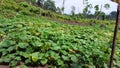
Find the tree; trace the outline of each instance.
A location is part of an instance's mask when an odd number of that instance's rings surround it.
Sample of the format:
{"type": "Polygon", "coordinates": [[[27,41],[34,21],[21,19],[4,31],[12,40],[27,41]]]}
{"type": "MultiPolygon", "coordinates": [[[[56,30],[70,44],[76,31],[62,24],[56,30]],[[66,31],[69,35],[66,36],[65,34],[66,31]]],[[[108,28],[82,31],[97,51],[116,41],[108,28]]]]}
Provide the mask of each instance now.
{"type": "Polygon", "coordinates": [[[99,5],[97,5],[93,8],[97,11],[99,11],[99,5]]]}
{"type": "Polygon", "coordinates": [[[85,18],[92,12],[90,11],[92,8],[92,4],[87,4],[85,8],[83,10],[83,14],[85,18]]]}
{"type": "Polygon", "coordinates": [[[44,0],[36,0],[37,3],[39,7],[44,8],[44,0]]]}
{"type": "Polygon", "coordinates": [[[104,6],[107,10],[108,8],[109,10],[110,6],[109,4],[105,4],[104,6]]]}
{"type": "MultiPolygon", "coordinates": [[[[36,3],[35,0],[25,0],[28,3],[32,5],[36,6],[36,3]]],[[[19,2],[22,1],[22,0],[19,0],[19,2]]],[[[24,1],[24,0],[23,0],[24,1]]]]}
{"type": "Polygon", "coordinates": [[[92,7],[93,9],[92,4],[89,4],[88,0],[83,0],[83,5],[84,3],[85,7],[83,10],[83,15],[86,19],[88,17],[91,12],[92,7]]]}
{"type": "Polygon", "coordinates": [[[115,16],[117,15],[117,12],[116,11],[112,11],[110,14],[110,15],[115,16]]]}
{"type": "Polygon", "coordinates": [[[111,19],[115,20],[117,15],[117,11],[112,11],[109,15],[110,19],[111,19]]]}
{"type": "Polygon", "coordinates": [[[100,12],[102,13],[100,14],[103,21],[104,20],[106,19],[106,14],[104,12],[100,12]]]}
{"type": "Polygon", "coordinates": [[[50,10],[56,12],[56,9],[55,2],[51,0],[48,0],[44,2],[44,9],[50,10]]]}
{"type": "Polygon", "coordinates": [[[65,9],[63,5],[61,9],[62,13],[63,15],[64,13],[64,9],[65,9]]]}
{"type": "Polygon", "coordinates": [[[65,10],[64,4],[65,6],[65,0],[63,0],[63,4],[61,9],[62,13],[63,15],[64,13],[64,8],[65,10]]]}
{"type": "Polygon", "coordinates": [[[56,12],[62,14],[62,12],[60,8],[58,6],[56,9],[56,12]]]}
{"type": "Polygon", "coordinates": [[[37,3],[39,7],[44,8],[44,0],[37,0],[37,3]]]}
{"type": "Polygon", "coordinates": [[[72,9],[71,12],[72,16],[76,15],[75,14],[75,9],[76,11],[75,6],[72,6],[71,9],[72,9]]]}
{"type": "MultiPolygon", "coordinates": [[[[95,13],[94,14],[96,19],[100,19],[98,18],[101,17],[103,21],[106,17],[106,15],[103,11],[102,13],[102,6],[103,8],[102,4],[100,8],[99,5],[97,5],[93,8],[95,9],[95,13]]],[[[104,7],[104,8],[109,9],[110,7],[110,5],[109,4],[105,4],[104,7]]]]}
{"type": "Polygon", "coordinates": [[[94,15],[97,20],[101,11],[99,11],[99,5],[95,5],[97,6],[94,6],[95,11],[94,15]]]}

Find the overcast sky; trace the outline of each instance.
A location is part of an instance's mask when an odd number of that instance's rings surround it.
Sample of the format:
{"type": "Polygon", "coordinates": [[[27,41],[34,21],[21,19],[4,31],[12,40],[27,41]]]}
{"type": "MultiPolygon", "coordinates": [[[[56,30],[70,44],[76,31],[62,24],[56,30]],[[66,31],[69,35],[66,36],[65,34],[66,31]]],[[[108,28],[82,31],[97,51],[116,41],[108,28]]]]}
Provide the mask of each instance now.
{"type": "MultiPolygon", "coordinates": [[[[72,13],[71,12],[71,7],[74,6],[75,6],[76,10],[75,13],[79,13],[80,11],[82,14],[83,7],[84,9],[83,0],[65,0],[65,11],[64,12],[68,14],[72,13]]],[[[110,9],[106,10],[105,8],[102,8],[102,11],[106,13],[107,14],[108,14],[112,11],[116,11],[117,9],[117,4],[113,2],[112,2],[109,0],[88,0],[90,4],[93,4],[93,6],[96,5],[103,5],[108,3],[109,5],[110,3],[110,9]]],[[[54,0],[57,7],[61,7],[63,3],[63,0],[54,0]]],[[[94,13],[94,11],[95,10],[91,9],[92,13],[94,13]]]]}

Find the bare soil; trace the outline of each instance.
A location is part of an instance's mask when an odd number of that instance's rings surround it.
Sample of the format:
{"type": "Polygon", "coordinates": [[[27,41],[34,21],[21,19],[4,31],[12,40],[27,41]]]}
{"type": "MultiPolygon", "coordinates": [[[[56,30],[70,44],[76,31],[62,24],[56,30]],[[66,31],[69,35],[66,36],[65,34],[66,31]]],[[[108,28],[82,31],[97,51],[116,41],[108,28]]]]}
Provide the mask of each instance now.
{"type": "MultiPolygon", "coordinates": [[[[47,65],[43,66],[38,66],[36,67],[32,66],[28,66],[28,68],[49,68],[49,66],[47,65]]],[[[10,66],[8,65],[0,65],[0,68],[10,68],[10,66]]],[[[22,68],[19,66],[15,67],[18,68],[22,68]]]]}
{"type": "Polygon", "coordinates": [[[73,25],[86,26],[92,26],[94,24],[92,22],[84,23],[79,22],[75,21],[66,21],[62,23],[67,24],[73,25]]]}

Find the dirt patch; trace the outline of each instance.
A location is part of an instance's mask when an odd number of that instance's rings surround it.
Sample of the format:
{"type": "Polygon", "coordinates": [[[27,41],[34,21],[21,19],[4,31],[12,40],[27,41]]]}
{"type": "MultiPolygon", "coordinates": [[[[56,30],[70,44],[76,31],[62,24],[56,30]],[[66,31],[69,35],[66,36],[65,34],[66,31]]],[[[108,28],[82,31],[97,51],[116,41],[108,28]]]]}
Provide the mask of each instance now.
{"type": "Polygon", "coordinates": [[[0,68],[11,68],[7,65],[0,65],[0,68]]]}
{"type": "Polygon", "coordinates": [[[43,66],[33,67],[29,66],[28,68],[49,68],[49,65],[47,65],[43,66]]]}
{"type": "Polygon", "coordinates": [[[76,21],[66,20],[60,20],[53,18],[55,19],[51,18],[47,18],[50,20],[54,21],[58,23],[67,24],[73,25],[86,26],[93,26],[95,24],[93,22],[89,22],[85,23],[76,21]]]}
{"type": "MultiPolygon", "coordinates": [[[[49,68],[49,65],[44,65],[46,66],[35,66],[37,67],[33,66],[28,66],[28,68],[49,68]]],[[[10,68],[10,66],[8,65],[0,65],[0,68],[10,68]]],[[[21,66],[16,66],[16,68],[21,68],[21,66]]]]}
{"type": "Polygon", "coordinates": [[[62,23],[74,25],[85,26],[91,26],[95,23],[90,22],[86,23],[83,23],[75,21],[66,21],[62,23]]]}

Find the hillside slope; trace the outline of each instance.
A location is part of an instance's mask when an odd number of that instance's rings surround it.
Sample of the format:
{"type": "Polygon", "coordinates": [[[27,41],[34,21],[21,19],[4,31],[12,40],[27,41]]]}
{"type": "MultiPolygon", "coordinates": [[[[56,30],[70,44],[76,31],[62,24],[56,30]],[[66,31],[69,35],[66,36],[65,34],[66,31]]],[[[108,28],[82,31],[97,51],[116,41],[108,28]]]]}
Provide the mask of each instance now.
{"type": "MultiPolygon", "coordinates": [[[[0,0],[0,51],[0,64],[5,65],[7,65],[13,68],[17,66],[22,68],[33,67],[44,67],[44,66],[48,68],[108,68],[110,54],[112,37],[113,35],[113,29],[114,25],[113,21],[95,21],[96,24],[92,26],[86,26],[63,24],[64,23],[55,22],[55,19],[51,19],[53,18],[60,19],[59,21],[69,20],[69,16],[61,15],[45,10],[39,8],[31,5],[26,2],[16,2],[19,0],[0,0]],[[104,25],[102,27],[101,23],[102,24],[104,25]],[[52,18],[47,18],[50,17],[52,18]]],[[[119,40],[120,34],[120,30],[119,32],[117,42],[117,47],[114,62],[114,66],[115,68],[119,68],[120,58],[120,38],[119,40]]],[[[91,20],[82,19],[83,23],[84,21],[91,22],[91,20]]],[[[75,19],[70,19],[73,20],[75,19]]]]}

